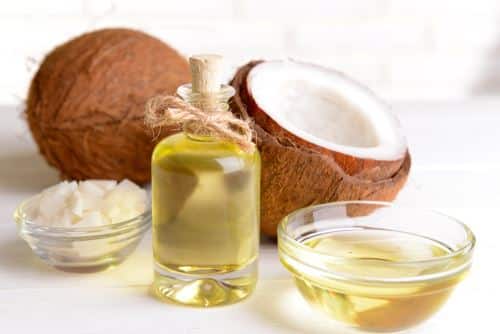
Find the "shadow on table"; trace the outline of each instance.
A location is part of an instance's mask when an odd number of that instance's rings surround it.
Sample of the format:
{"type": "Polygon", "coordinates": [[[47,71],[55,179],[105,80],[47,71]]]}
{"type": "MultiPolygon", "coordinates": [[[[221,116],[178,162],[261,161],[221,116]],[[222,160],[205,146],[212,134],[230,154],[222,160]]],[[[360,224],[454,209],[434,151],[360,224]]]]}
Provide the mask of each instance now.
{"type": "Polygon", "coordinates": [[[24,272],[36,273],[37,275],[41,275],[45,274],[53,276],[55,274],[55,270],[46,265],[38,259],[36,257],[32,252],[28,245],[22,240],[16,237],[15,239],[0,240],[0,270],[7,270],[11,272],[23,273],[24,272]]]}
{"type": "Polygon", "coordinates": [[[268,323],[270,328],[286,329],[288,333],[341,334],[360,334],[360,331],[343,327],[311,307],[300,295],[293,283],[292,279],[279,279],[281,280],[264,281],[259,285],[255,294],[249,301],[253,310],[260,320],[268,323]]]}
{"type": "Polygon", "coordinates": [[[0,189],[5,192],[10,193],[35,193],[40,191],[44,188],[58,182],[59,180],[56,170],[47,165],[42,156],[36,152],[24,152],[14,152],[6,155],[0,156],[0,189]]]}

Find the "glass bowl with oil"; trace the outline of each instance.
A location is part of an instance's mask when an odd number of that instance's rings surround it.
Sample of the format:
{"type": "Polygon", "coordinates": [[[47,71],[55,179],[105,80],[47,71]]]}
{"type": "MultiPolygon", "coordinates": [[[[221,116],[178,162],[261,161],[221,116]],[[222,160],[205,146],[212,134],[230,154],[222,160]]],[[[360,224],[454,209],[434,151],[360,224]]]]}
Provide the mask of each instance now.
{"type": "Polygon", "coordinates": [[[90,273],[104,270],[119,264],[127,258],[135,249],[145,233],[151,226],[151,214],[149,210],[131,219],[101,226],[93,227],[57,227],[40,225],[32,221],[32,214],[36,196],[20,204],[14,213],[14,219],[16,223],[19,236],[26,241],[33,251],[41,260],[57,269],[70,272],[90,273]]]}
{"type": "Polygon", "coordinates": [[[433,315],[446,301],[455,287],[464,278],[470,267],[476,238],[468,227],[454,218],[436,212],[413,208],[399,207],[390,203],[380,202],[353,201],[324,204],[301,209],[284,218],[278,229],[278,241],[280,260],[291,273],[302,296],[311,304],[342,324],[367,331],[380,332],[395,332],[416,326],[433,315]]]}

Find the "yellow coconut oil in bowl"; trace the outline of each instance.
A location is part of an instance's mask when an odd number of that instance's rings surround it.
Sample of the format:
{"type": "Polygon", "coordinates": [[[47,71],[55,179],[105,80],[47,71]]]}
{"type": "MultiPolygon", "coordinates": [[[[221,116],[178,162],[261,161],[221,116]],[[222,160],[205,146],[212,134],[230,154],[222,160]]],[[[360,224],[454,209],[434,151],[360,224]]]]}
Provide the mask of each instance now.
{"type": "Polygon", "coordinates": [[[306,208],[293,213],[283,220],[278,231],[280,260],[291,273],[302,296],[313,306],[320,309],[336,320],[348,326],[370,331],[385,332],[395,332],[415,326],[432,316],[446,301],[455,287],[464,277],[469,269],[475,242],[474,235],[465,225],[450,217],[430,211],[398,207],[388,203],[372,202],[339,202],[306,208]]]}

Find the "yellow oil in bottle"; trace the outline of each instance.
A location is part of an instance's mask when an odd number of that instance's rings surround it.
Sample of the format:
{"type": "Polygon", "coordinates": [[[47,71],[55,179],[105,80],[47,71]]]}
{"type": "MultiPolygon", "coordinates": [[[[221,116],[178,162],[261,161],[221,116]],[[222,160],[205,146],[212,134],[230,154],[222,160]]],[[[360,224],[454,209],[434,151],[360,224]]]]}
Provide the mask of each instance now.
{"type": "MultiPolygon", "coordinates": [[[[314,236],[301,242],[317,251],[343,260],[325,262],[324,269],[331,273],[341,273],[335,277],[324,275],[303,264],[287,262],[286,258],[281,259],[285,266],[294,273],[296,284],[304,298],[313,305],[325,311],[335,319],[352,326],[373,331],[396,331],[413,326],[428,318],[446,301],[453,288],[465,275],[466,269],[441,277],[404,280],[408,277],[429,277],[455,264],[449,262],[438,261],[434,264],[429,259],[446,257],[452,251],[444,245],[433,240],[411,234],[386,230],[368,229],[336,231],[314,236]]],[[[462,261],[459,259],[450,259],[450,261],[462,261]]]]}
{"type": "Polygon", "coordinates": [[[152,199],[153,245],[155,268],[154,290],[160,298],[187,305],[208,307],[233,303],[243,299],[251,293],[256,285],[259,238],[260,172],[260,156],[253,143],[244,148],[232,141],[230,137],[216,137],[221,132],[213,132],[213,127],[225,129],[226,135],[232,126],[222,122],[230,116],[228,101],[235,93],[232,87],[220,84],[218,72],[221,58],[215,55],[199,55],[190,58],[193,82],[179,87],[177,94],[192,106],[183,110],[184,114],[189,113],[190,117],[184,124],[185,131],[162,140],[155,148],[152,158],[152,199]]]}
{"type": "Polygon", "coordinates": [[[260,160],[257,149],[249,154],[241,150],[238,145],[228,142],[222,142],[207,138],[197,138],[181,133],[164,139],[155,149],[152,160],[153,218],[153,247],[156,270],[155,285],[156,292],[161,296],[183,304],[206,306],[232,303],[246,297],[254,289],[257,277],[257,261],[259,237],[259,204],[260,160]]]}

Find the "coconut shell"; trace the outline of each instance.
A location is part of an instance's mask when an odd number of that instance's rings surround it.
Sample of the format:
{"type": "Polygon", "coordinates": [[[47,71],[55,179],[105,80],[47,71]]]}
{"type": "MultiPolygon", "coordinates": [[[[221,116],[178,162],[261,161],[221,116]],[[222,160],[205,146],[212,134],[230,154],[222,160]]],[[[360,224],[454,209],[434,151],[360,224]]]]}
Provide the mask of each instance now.
{"type": "MultiPolygon", "coordinates": [[[[31,83],[27,100],[26,115],[30,129],[41,153],[49,164],[57,168],[63,178],[80,180],[92,178],[120,180],[126,178],[144,184],[150,180],[150,162],[152,150],[157,141],[144,124],[144,105],[150,97],[160,94],[173,94],[179,85],[190,82],[190,71],[186,59],[160,40],[139,31],[124,29],[105,29],[84,34],[56,48],[46,56],[31,83]]],[[[167,128],[155,137],[161,138],[179,129],[167,128]]]]}
{"type": "Polygon", "coordinates": [[[232,102],[234,112],[244,118],[249,117],[253,118],[257,144],[261,154],[262,162],[261,187],[261,231],[267,235],[276,236],[277,226],[282,218],[293,211],[311,205],[335,201],[358,200],[392,201],[407,180],[411,164],[411,159],[408,151],[403,159],[395,161],[382,161],[361,159],[340,153],[327,150],[306,142],[283,129],[260,109],[248,92],[246,81],[249,71],[260,62],[254,61],[240,68],[230,83],[237,90],[232,102]]]}

